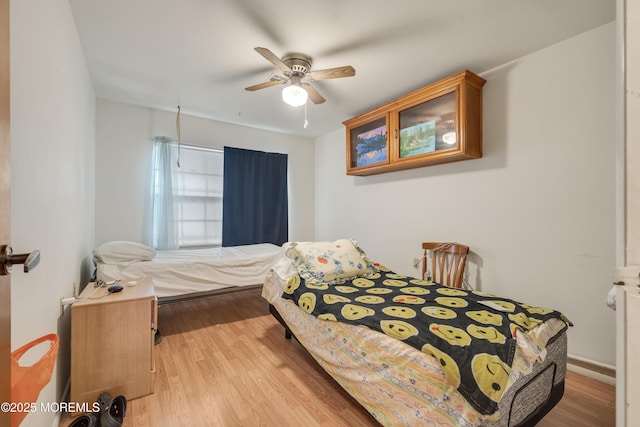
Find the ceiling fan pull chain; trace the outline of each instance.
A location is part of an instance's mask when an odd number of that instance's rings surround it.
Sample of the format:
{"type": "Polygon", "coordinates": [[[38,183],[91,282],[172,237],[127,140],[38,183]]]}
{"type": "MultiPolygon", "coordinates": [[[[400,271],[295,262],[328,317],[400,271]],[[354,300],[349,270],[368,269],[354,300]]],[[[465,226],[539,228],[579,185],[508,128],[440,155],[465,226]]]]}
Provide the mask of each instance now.
{"type": "Polygon", "coordinates": [[[307,112],[307,103],[305,103],[304,106],[305,117],[304,122],[304,126],[302,126],[306,129],[308,127],[307,112]]]}

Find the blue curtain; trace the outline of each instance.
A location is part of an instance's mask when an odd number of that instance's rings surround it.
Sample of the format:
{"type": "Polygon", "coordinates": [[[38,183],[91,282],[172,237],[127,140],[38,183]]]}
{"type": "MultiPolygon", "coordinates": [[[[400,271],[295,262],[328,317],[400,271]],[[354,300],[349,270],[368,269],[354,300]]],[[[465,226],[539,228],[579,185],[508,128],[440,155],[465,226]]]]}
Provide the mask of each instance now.
{"type": "Polygon", "coordinates": [[[270,243],[281,245],[288,240],[288,205],[287,182],[287,155],[228,147],[224,147],[223,221],[222,246],[231,246],[262,243],[270,243]]]}
{"type": "Polygon", "coordinates": [[[149,192],[149,209],[150,219],[147,223],[149,228],[145,234],[145,244],[160,250],[178,249],[178,232],[176,220],[177,216],[173,193],[176,177],[177,147],[173,139],[166,137],[154,137],[151,176],[149,192]]]}

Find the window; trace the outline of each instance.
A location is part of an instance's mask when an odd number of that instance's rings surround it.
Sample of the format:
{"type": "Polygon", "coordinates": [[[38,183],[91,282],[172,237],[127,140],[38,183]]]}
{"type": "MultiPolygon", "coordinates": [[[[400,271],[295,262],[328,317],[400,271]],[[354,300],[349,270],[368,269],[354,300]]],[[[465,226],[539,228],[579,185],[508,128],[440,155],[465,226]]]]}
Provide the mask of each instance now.
{"type": "Polygon", "coordinates": [[[178,247],[211,246],[220,246],[222,238],[223,165],[223,151],[182,145],[180,155],[180,168],[176,168],[176,181],[174,185],[174,201],[176,208],[176,218],[178,247]]]}
{"type": "Polygon", "coordinates": [[[224,153],[219,150],[182,145],[179,153],[176,141],[167,137],[153,137],[152,175],[150,192],[149,209],[150,216],[144,240],[148,245],[161,250],[167,250],[185,247],[220,246],[222,242],[222,211],[224,160],[224,153]],[[176,165],[180,155],[180,168],[176,165]]]}
{"type": "Polygon", "coordinates": [[[280,245],[288,241],[287,155],[227,147],[224,151],[185,145],[178,151],[178,144],[171,137],[153,137],[153,151],[148,206],[149,219],[142,238],[146,244],[159,250],[219,246],[233,246],[267,242],[280,245]],[[223,205],[223,195],[226,191],[227,196],[223,205]]]}

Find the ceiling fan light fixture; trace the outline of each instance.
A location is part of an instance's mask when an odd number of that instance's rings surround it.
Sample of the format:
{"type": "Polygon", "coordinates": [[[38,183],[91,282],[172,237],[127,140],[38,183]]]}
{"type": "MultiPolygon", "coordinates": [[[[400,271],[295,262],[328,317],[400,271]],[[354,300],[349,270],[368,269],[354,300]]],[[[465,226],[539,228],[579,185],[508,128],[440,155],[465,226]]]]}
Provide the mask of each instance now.
{"type": "Polygon", "coordinates": [[[282,92],[282,97],[283,101],[289,105],[294,107],[304,105],[308,99],[308,95],[307,91],[303,88],[296,84],[292,84],[285,87],[282,92]]]}

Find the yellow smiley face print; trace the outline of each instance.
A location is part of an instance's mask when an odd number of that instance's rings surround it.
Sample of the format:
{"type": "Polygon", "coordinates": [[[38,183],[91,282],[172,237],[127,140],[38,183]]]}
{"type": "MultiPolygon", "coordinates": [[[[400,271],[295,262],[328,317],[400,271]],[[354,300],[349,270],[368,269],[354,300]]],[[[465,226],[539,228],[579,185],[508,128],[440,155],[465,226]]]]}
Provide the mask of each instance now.
{"type": "Polygon", "coordinates": [[[534,314],[545,315],[550,313],[553,311],[550,309],[540,307],[536,307],[525,304],[521,304],[529,313],[534,314]]]}
{"type": "Polygon", "coordinates": [[[399,306],[387,306],[382,309],[382,312],[390,316],[407,319],[410,319],[416,317],[416,312],[412,309],[407,307],[399,306]]]}
{"type": "Polygon", "coordinates": [[[384,288],[370,288],[365,291],[368,293],[378,295],[388,294],[394,291],[390,290],[392,289],[384,288]]]}
{"type": "Polygon", "coordinates": [[[377,264],[374,265],[381,271],[384,272],[389,272],[390,270],[389,268],[383,265],[377,264]]]}
{"type": "Polygon", "coordinates": [[[443,339],[449,343],[449,344],[463,347],[471,345],[471,338],[467,332],[459,328],[454,327],[449,325],[437,324],[434,323],[429,325],[429,330],[435,335],[443,339]]]}
{"type": "Polygon", "coordinates": [[[388,286],[399,287],[403,287],[407,285],[408,283],[404,281],[396,279],[385,279],[383,282],[384,285],[388,286]]]}
{"type": "Polygon", "coordinates": [[[473,376],[483,394],[493,401],[498,403],[502,396],[509,378],[510,368],[497,356],[485,353],[481,353],[473,357],[472,362],[472,368],[473,376]]]}
{"type": "Polygon", "coordinates": [[[375,282],[366,278],[357,278],[353,280],[352,279],[352,284],[355,286],[359,288],[369,288],[374,286],[375,282]]]}
{"type": "Polygon", "coordinates": [[[298,301],[298,305],[306,312],[308,313],[312,313],[315,307],[316,303],[316,298],[315,294],[308,292],[301,295],[298,301]]]}
{"type": "Polygon", "coordinates": [[[305,287],[309,289],[320,290],[327,290],[329,287],[329,285],[325,283],[316,284],[307,282],[305,282],[305,287]]]}
{"type": "Polygon", "coordinates": [[[385,299],[381,297],[374,295],[364,295],[355,298],[355,301],[363,303],[374,304],[380,304],[385,302],[385,299]]]}
{"type": "Polygon", "coordinates": [[[460,372],[458,366],[454,360],[448,355],[429,344],[425,344],[422,348],[422,352],[431,355],[437,359],[440,365],[443,370],[446,377],[454,389],[458,388],[460,384],[460,372]]]}
{"type": "Polygon", "coordinates": [[[434,283],[432,282],[428,282],[424,280],[418,279],[411,279],[409,282],[409,283],[422,286],[434,286],[434,283]]]}
{"type": "Polygon", "coordinates": [[[335,287],[333,288],[342,293],[351,293],[358,292],[358,289],[354,287],[349,286],[345,286],[339,285],[341,286],[333,286],[335,287]]]}
{"type": "Polygon", "coordinates": [[[392,298],[393,302],[409,304],[423,304],[425,303],[425,299],[414,295],[399,295],[392,298]]]}
{"type": "Polygon", "coordinates": [[[369,279],[377,279],[381,277],[380,273],[375,273],[365,276],[369,279]]]}
{"type": "Polygon", "coordinates": [[[386,334],[396,339],[403,340],[418,335],[418,330],[412,325],[404,321],[400,320],[384,320],[380,322],[382,331],[386,334]]]}
{"type": "Polygon", "coordinates": [[[287,282],[285,286],[284,292],[291,295],[300,285],[301,281],[300,277],[297,275],[293,275],[287,282]]]}
{"type": "Polygon", "coordinates": [[[472,324],[467,327],[467,332],[473,337],[480,339],[484,339],[492,343],[504,344],[506,341],[506,337],[495,328],[491,326],[487,327],[472,324]]]}
{"type": "Polygon", "coordinates": [[[513,312],[515,309],[515,304],[511,303],[511,302],[499,300],[488,300],[490,301],[485,301],[490,305],[495,305],[499,307],[504,311],[509,312],[513,312]]]}
{"type": "Polygon", "coordinates": [[[476,311],[469,311],[465,314],[476,322],[498,326],[502,326],[502,316],[494,313],[492,313],[486,310],[480,310],[476,311]]]}
{"type": "Polygon", "coordinates": [[[481,291],[472,291],[472,293],[479,296],[488,297],[495,297],[496,295],[489,293],[481,291]]]}
{"type": "Polygon", "coordinates": [[[468,302],[465,300],[461,298],[455,297],[438,297],[434,299],[438,304],[454,308],[463,308],[468,306],[468,302]]]}
{"type": "Polygon", "coordinates": [[[344,318],[350,320],[358,320],[368,316],[371,316],[375,314],[374,310],[370,308],[352,304],[346,304],[341,308],[341,313],[344,318]]]}
{"type": "Polygon", "coordinates": [[[527,317],[525,313],[519,313],[515,314],[508,314],[509,319],[517,324],[526,330],[530,330],[534,328],[539,325],[543,321],[531,317],[527,317]]]}
{"type": "Polygon", "coordinates": [[[351,300],[350,299],[340,295],[332,294],[324,294],[323,297],[323,301],[327,304],[331,304],[347,302],[351,302],[351,300]]]}
{"type": "Polygon", "coordinates": [[[401,274],[393,273],[387,273],[386,276],[387,278],[392,279],[403,279],[407,277],[407,276],[401,274]]]}
{"type": "Polygon", "coordinates": [[[437,287],[436,292],[442,295],[449,296],[464,296],[468,295],[468,293],[459,289],[443,287],[442,288],[438,288],[437,287]]]}
{"type": "Polygon", "coordinates": [[[337,319],[335,315],[330,313],[323,313],[325,314],[317,315],[318,319],[330,321],[337,321],[337,319]]]}
{"type": "Polygon", "coordinates": [[[425,314],[432,317],[442,319],[453,319],[458,315],[454,311],[448,308],[437,306],[427,306],[420,309],[425,314]]]}
{"type": "Polygon", "coordinates": [[[427,289],[420,287],[404,287],[399,291],[406,294],[415,295],[425,295],[430,293],[431,292],[427,289]]]}

